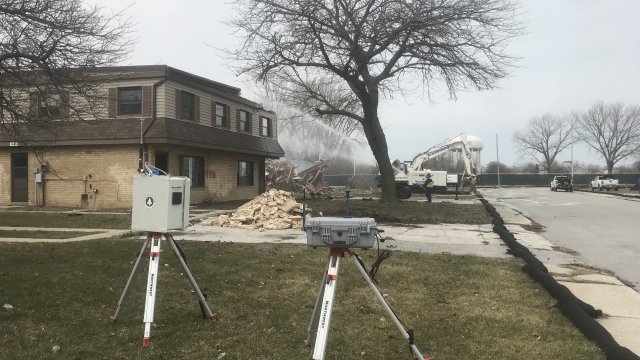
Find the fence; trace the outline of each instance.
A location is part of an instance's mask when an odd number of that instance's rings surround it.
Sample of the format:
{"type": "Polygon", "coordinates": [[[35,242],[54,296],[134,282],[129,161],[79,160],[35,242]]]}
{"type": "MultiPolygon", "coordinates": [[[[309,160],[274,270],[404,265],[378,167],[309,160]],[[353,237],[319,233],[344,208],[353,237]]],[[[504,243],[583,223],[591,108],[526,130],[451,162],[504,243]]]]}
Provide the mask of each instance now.
{"type": "MultiPolygon", "coordinates": [[[[500,174],[500,185],[511,186],[550,186],[550,183],[554,176],[559,175],[570,175],[565,173],[562,174],[559,173],[555,174],[500,174]]],[[[481,174],[476,177],[476,184],[479,186],[498,186],[498,176],[494,173],[490,174],[481,174]]],[[[614,177],[619,180],[620,185],[627,184],[631,185],[636,184],[640,178],[640,174],[614,174],[614,177]]],[[[573,179],[573,183],[577,186],[586,186],[595,178],[596,174],[574,174],[573,179]]]]}
{"type": "MultiPolygon", "coordinates": [[[[353,174],[339,174],[337,175],[324,175],[324,180],[328,185],[335,186],[349,186],[355,188],[368,188],[377,186],[376,174],[355,174],[355,178],[353,174]]],[[[500,174],[500,184],[507,186],[548,186],[555,175],[567,175],[569,174],[500,174]]],[[[492,173],[490,174],[481,174],[477,176],[476,183],[479,186],[498,186],[498,178],[497,174],[492,173]]],[[[618,179],[621,185],[625,184],[632,185],[637,184],[640,179],[640,174],[614,174],[615,178],[618,179]]],[[[596,174],[574,174],[574,184],[577,186],[586,186],[595,178],[596,174]]]]}

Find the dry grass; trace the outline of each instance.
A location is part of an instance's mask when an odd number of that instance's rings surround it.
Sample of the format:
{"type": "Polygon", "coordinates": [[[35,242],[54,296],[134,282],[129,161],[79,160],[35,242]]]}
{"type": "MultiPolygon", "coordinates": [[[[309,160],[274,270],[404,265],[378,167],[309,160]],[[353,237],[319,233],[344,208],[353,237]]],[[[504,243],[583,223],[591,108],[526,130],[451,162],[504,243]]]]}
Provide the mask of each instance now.
{"type": "Polygon", "coordinates": [[[0,214],[0,226],[23,227],[62,228],[112,229],[128,229],[131,225],[131,215],[127,214],[102,214],[80,213],[53,213],[33,211],[26,212],[8,211],[2,211],[0,214]]]}
{"type": "MultiPolygon", "coordinates": [[[[196,299],[169,248],[164,243],[151,348],[141,349],[146,265],[133,284],[133,291],[117,325],[112,326],[106,317],[112,314],[141,242],[121,239],[61,244],[0,244],[0,303],[13,304],[14,310],[0,309],[0,359],[219,359],[224,352],[224,359],[303,359],[311,357],[310,350],[302,347],[320,281],[326,266],[327,249],[314,249],[298,245],[207,243],[186,242],[182,244],[194,276],[209,295],[208,303],[221,317],[216,323],[201,319],[196,299]],[[50,349],[57,344],[62,349],[55,356],[50,349]]],[[[584,338],[554,306],[554,302],[543,289],[520,272],[518,261],[397,252],[383,264],[378,274],[379,287],[404,322],[415,331],[417,347],[435,359],[603,359],[601,352],[584,338]]],[[[411,359],[407,346],[349,259],[344,257],[341,267],[327,359],[411,359]]],[[[366,265],[373,263],[375,251],[362,252],[366,265]]]]}
{"type": "Polygon", "coordinates": [[[23,238],[46,239],[66,239],[96,234],[98,233],[96,232],[64,231],[39,231],[17,230],[0,230],[0,238],[23,238]]]}

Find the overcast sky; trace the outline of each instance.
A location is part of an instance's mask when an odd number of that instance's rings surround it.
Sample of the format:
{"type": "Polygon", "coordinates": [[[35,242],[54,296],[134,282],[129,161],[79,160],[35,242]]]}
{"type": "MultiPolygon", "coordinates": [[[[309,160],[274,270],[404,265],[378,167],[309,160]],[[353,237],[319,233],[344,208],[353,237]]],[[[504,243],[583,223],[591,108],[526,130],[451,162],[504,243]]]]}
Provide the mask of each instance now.
{"type": "MultiPolygon", "coordinates": [[[[382,104],[380,113],[387,138],[391,159],[409,160],[416,154],[461,132],[481,137],[485,146],[482,156],[483,164],[496,159],[496,133],[498,137],[500,161],[510,166],[528,161],[517,153],[511,140],[514,131],[524,128],[531,117],[548,112],[559,115],[576,110],[585,110],[597,100],[640,105],[640,0],[521,0],[522,10],[521,21],[526,25],[526,34],[513,41],[510,53],[521,58],[510,77],[498,83],[499,89],[487,91],[459,93],[457,101],[450,100],[446,94],[435,94],[430,101],[423,98],[421,92],[407,98],[397,98],[382,104]]],[[[226,1],[187,0],[179,2],[172,0],[93,0],[100,5],[115,11],[124,9],[134,23],[135,51],[123,65],[164,64],[217,81],[243,88],[244,94],[248,96],[250,84],[236,77],[219,51],[205,44],[223,48],[233,48],[236,42],[231,29],[224,22],[233,7],[226,1]]],[[[597,154],[578,144],[574,150],[574,160],[605,165],[597,154]]],[[[559,155],[559,161],[570,160],[572,154],[567,150],[559,155]]]]}

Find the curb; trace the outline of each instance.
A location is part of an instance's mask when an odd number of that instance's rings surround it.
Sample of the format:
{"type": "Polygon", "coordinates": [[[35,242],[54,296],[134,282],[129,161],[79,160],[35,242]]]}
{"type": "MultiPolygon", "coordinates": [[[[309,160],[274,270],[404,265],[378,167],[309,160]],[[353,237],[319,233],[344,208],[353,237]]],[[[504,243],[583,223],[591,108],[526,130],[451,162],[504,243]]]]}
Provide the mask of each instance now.
{"type": "Polygon", "coordinates": [[[493,220],[494,230],[507,245],[509,253],[524,260],[526,264],[522,267],[522,271],[541,284],[551,296],[558,300],[557,306],[564,315],[584,334],[587,339],[596,343],[602,349],[608,360],[640,360],[640,357],[625,347],[618,344],[610,333],[599,323],[595,319],[602,315],[602,311],[595,308],[579,299],[566,287],[557,282],[548,272],[547,268],[531,253],[529,249],[519,243],[515,237],[504,225],[504,221],[493,205],[492,205],[478,193],[479,199],[493,220]]]}

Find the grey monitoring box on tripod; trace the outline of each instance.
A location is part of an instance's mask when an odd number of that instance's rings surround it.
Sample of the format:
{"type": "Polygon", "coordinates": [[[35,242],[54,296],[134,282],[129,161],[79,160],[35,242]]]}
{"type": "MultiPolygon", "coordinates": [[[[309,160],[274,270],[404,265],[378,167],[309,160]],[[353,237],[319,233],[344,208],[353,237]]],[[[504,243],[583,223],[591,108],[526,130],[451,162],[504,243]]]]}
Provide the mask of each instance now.
{"type": "Polygon", "coordinates": [[[164,239],[171,247],[190,283],[194,292],[198,298],[199,304],[204,318],[215,320],[217,315],[211,311],[206,302],[206,296],[198,286],[188,267],[183,253],[171,235],[166,232],[170,230],[184,230],[188,224],[191,182],[189,178],[154,175],[150,170],[149,173],[135,176],[133,182],[132,230],[149,232],[138,255],[117,305],[114,315],[109,317],[115,325],[122,308],[129,293],[130,286],[137,272],[143,255],[149,254],[149,269],[145,294],[146,297],[143,324],[144,322],[143,348],[149,346],[150,340],[151,326],[153,322],[161,252],[161,243],[164,239]]]}
{"type": "Polygon", "coordinates": [[[305,223],[305,230],[307,234],[307,245],[314,247],[329,247],[330,251],[327,269],[321,282],[309,326],[305,347],[313,346],[312,360],[324,360],[326,352],[338,277],[338,272],[341,258],[347,253],[353,259],[353,263],[366,281],[385,310],[408,343],[414,359],[427,360],[429,357],[424,357],[414,343],[413,332],[405,327],[391,308],[356,254],[352,252],[350,248],[358,248],[367,249],[373,247],[379,230],[373,218],[346,218],[320,217],[311,219],[305,223]]]}
{"type": "Polygon", "coordinates": [[[307,245],[314,247],[338,247],[361,248],[369,248],[373,247],[375,241],[376,225],[374,218],[349,218],[327,217],[317,217],[311,219],[306,222],[305,227],[307,234],[307,245]]]}
{"type": "Polygon", "coordinates": [[[133,183],[132,230],[163,233],[173,230],[184,230],[188,224],[189,214],[190,192],[191,180],[185,177],[142,175],[134,176],[133,183]]]}

